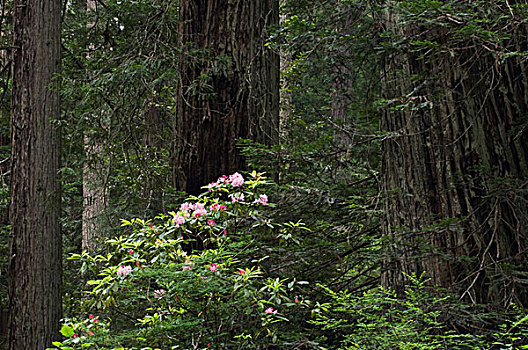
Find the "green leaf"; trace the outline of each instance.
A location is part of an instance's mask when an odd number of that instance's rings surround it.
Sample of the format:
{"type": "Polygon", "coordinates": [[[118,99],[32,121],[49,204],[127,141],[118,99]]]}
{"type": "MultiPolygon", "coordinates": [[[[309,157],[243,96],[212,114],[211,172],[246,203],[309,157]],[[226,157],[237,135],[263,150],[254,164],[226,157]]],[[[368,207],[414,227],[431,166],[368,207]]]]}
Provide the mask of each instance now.
{"type": "MultiPolygon", "coordinates": [[[[75,333],[73,328],[67,325],[63,325],[60,331],[61,334],[66,337],[72,337],[75,333]]],[[[54,345],[56,344],[54,343],[53,343],[54,345]]]]}

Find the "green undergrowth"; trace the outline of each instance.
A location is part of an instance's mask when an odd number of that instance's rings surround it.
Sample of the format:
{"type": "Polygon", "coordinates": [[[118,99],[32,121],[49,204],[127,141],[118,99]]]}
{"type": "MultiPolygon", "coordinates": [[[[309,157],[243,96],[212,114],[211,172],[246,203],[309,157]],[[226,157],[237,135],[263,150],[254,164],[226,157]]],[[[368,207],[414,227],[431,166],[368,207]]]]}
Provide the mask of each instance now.
{"type": "MultiPolygon", "coordinates": [[[[173,211],[148,219],[122,220],[121,234],[106,240],[98,252],[72,253],[68,262],[76,267],[76,289],[68,290],[65,300],[66,315],[61,331],[63,337],[53,343],[55,349],[361,349],[487,349],[499,350],[527,348],[528,325],[525,311],[518,309],[477,324],[488,326],[479,328],[462,327],[458,319],[469,320],[473,312],[480,317],[475,308],[461,304],[446,292],[429,286],[426,276],[408,276],[410,282],[402,293],[380,287],[348,288],[347,284],[324,281],[324,273],[306,273],[317,260],[306,260],[312,228],[298,221],[280,219],[275,212],[276,206],[268,195],[275,194],[272,183],[261,173],[253,172],[244,177],[237,173],[222,177],[205,187],[206,192],[198,197],[190,197],[173,211]]],[[[352,270],[341,274],[343,280],[353,280],[356,287],[366,280],[352,270]]],[[[328,280],[334,281],[340,270],[334,267],[337,272],[327,273],[328,280]]],[[[321,258],[317,270],[328,265],[326,258],[321,258]]],[[[362,251],[367,255],[372,247],[362,251]]]]}

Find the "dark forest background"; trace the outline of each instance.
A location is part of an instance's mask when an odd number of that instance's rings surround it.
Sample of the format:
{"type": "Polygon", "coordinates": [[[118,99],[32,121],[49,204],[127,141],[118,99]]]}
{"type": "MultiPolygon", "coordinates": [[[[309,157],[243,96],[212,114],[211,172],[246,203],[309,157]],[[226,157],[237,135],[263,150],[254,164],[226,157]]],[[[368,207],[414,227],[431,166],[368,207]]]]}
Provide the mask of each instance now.
{"type": "Polygon", "coordinates": [[[524,1],[334,0],[301,1],[147,0],[2,0],[1,4],[0,139],[0,299],[3,344],[9,349],[41,349],[52,346],[61,349],[520,349],[528,348],[528,251],[528,117],[528,6],[524,1]]]}

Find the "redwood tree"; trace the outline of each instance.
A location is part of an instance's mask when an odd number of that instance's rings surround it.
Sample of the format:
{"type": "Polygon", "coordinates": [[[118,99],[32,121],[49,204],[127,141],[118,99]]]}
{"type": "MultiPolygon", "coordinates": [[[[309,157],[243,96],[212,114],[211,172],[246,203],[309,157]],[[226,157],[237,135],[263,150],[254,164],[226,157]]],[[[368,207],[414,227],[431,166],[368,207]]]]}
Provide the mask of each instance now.
{"type": "Polygon", "coordinates": [[[181,59],[181,77],[177,90],[174,125],[174,142],[172,148],[172,170],[174,187],[195,194],[201,192],[200,187],[221,174],[235,171],[245,167],[244,162],[236,147],[237,138],[248,138],[263,144],[270,144],[277,140],[278,132],[279,74],[279,56],[267,48],[268,26],[279,23],[278,0],[249,1],[205,0],[185,0],[180,3],[180,43],[183,48],[181,59]]]}
{"type": "Polygon", "coordinates": [[[10,246],[9,276],[9,305],[10,311],[8,345],[9,350],[41,350],[51,345],[51,341],[59,336],[59,323],[61,316],[61,234],[59,221],[60,213],[60,185],[58,172],[60,164],[60,135],[57,121],[60,117],[58,81],[56,76],[60,68],[60,34],[61,2],[57,0],[14,0],[14,43],[11,132],[11,167],[10,220],[12,231],[10,246]]]}
{"type": "Polygon", "coordinates": [[[426,273],[433,283],[459,292],[466,300],[479,303],[502,302],[506,307],[511,301],[528,306],[527,280],[518,268],[528,266],[528,212],[526,187],[528,183],[528,146],[526,116],[528,105],[528,67],[525,60],[527,31],[521,7],[478,1],[459,3],[406,1],[388,8],[382,21],[393,40],[383,73],[383,94],[387,107],[382,117],[381,128],[384,133],[382,179],[386,196],[384,232],[393,239],[387,254],[383,283],[393,286],[402,285],[404,273],[426,273]]]}

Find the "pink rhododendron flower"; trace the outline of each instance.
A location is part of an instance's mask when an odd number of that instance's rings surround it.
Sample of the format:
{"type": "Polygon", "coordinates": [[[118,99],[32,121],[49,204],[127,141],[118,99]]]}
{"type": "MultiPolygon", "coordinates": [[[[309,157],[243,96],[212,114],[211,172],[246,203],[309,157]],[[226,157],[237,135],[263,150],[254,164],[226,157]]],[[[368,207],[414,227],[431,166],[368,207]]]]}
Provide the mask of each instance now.
{"type": "Polygon", "coordinates": [[[223,230],[223,236],[227,236],[227,230],[223,230]]]}
{"type": "Polygon", "coordinates": [[[213,226],[215,225],[215,221],[211,219],[210,218],[207,222],[208,225],[213,226]]]}
{"type": "Polygon", "coordinates": [[[75,338],[79,337],[78,336],[77,332],[76,334],[75,332],[72,337],[75,338]]]}
{"type": "Polygon", "coordinates": [[[99,322],[98,321],[98,318],[96,318],[92,321],[95,323],[99,322]]]}
{"type": "Polygon", "coordinates": [[[206,277],[205,276],[201,276],[202,281],[205,281],[206,277]]]}
{"type": "Polygon", "coordinates": [[[133,250],[131,248],[128,252],[129,254],[133,254],[133,250]]]}
{"type": "Polygon", "coordinates": [[[191,260],[186,260],[184,263],[183,268],[182,266],[183,271],[190,270],[192,270],[192,266],[195,264],[190,261],[191,260]]]}
{"type": "Polygon", "coordinates": [[[229,176],[229,181],[232,185],[234,187],[238,187],[244,184],[244,179],[241,174],[240,174],[237,172],[229,176]]]}
{"type": "Polygon", "coordinates": [[[207,211],[205,209],[201,210],[200,209],[195,211],[194,210],[193,217],[198,218],[203,215],[206,215],[207,213],[207,211]]]}
{"type": "Polygon", "coordinates": [[[228,176],[224,175],[222,177],[218,178],[217,182],[220,184],[221,183],[225,183],[229,181],[229,180],[228,176]]]}
{"type": "Polygon", "coordinates": [[[185,217],[180,215],[176,215],[173,219],[173,223],[176,224],[176,227],[181,227],[179,226],[185,223],[185,217]]]}
{"type": "Polygon", "coordinates": [[[261,194],[259,198],[254,201],[253,203],[257,204],[259,203],[265,205],[269,204],[268,203],[268,196],[265,194],[261,194]]]}
{"type": "Polygon", "coordinates": [[[140,266],[140,262],[136,262],[136,266],[140,267],[138,266],[140,266]]]}
{"type": "Polygon", "coordinates": [[[264,311],[266,314],[277,314],[277,310],[274,310],[273,307],[270,307],[268,308],[264,311]]]}
{"type": "Polygon", "coordinates": [[[181,211],[188,212],[193,209],[194,209],[194,205],[190,203],[186,202],[182,204],[181,203],[180,209],[181,211]]]}
{"type": "Polygon", "coordinates": [[[214,263],[210,265],[209,268],[211,271],[217,271],[218,269],[217,265],[218,264],[214,263]]]}
{"type": "Polygon", "coordinates": [[[223,211],[227,209],[228,208],[224,205],[220,205],[215,203],[210,206],[210,210],[213,211],[223,211]]]}
{"type": "Polygon", "coordinates": [[[121,266],[117,271],[117,275],[120,276],[126,276],[132,271],[132,267],[130,266],[121,266]]]}
{"type": "Polygon", "coordinates": [[[223,204],[221,205],[214,203],[216,204],[211,205],[210,210],[213,211],[223,211],[227,209],[228,208],[224,205],[223,204]]]}
{"type": "Polygon", "coordinates": [[[295,303],[299,303],[299,300],[296,296],[295,301],[295,303]]]}
{"type": "Polygon", "coordinates": [[[93,331],[89,330],[88,329],[87,333],[89,336],[93,336],[94,335],[93,331]]]}
{"type": "Polygon", "coordinates": [[[93,319],[94,317],[94,315],[93,314],[89,314],[89,319],[93,319]]]}
{"type": "Polygon", "coordinates": [[[238,272],[240,275],[245,275],[246,271],[242,269],[239,269],[238,272]]]}
{"type": "Polygon", "coordinates": [[[234,194],[230,194],[229,197],[230,199],[231,197],[232,202],[244,201],[244,197],[245,198],[243,193],[238,193],[234,194]]]}
{"type": "Polygon", "coordinates": [[[160,299],[158,298],[162,298],[165,293],[166,292],[162,289],[159,289],[154,291],[154,297],[160,299]]]}

